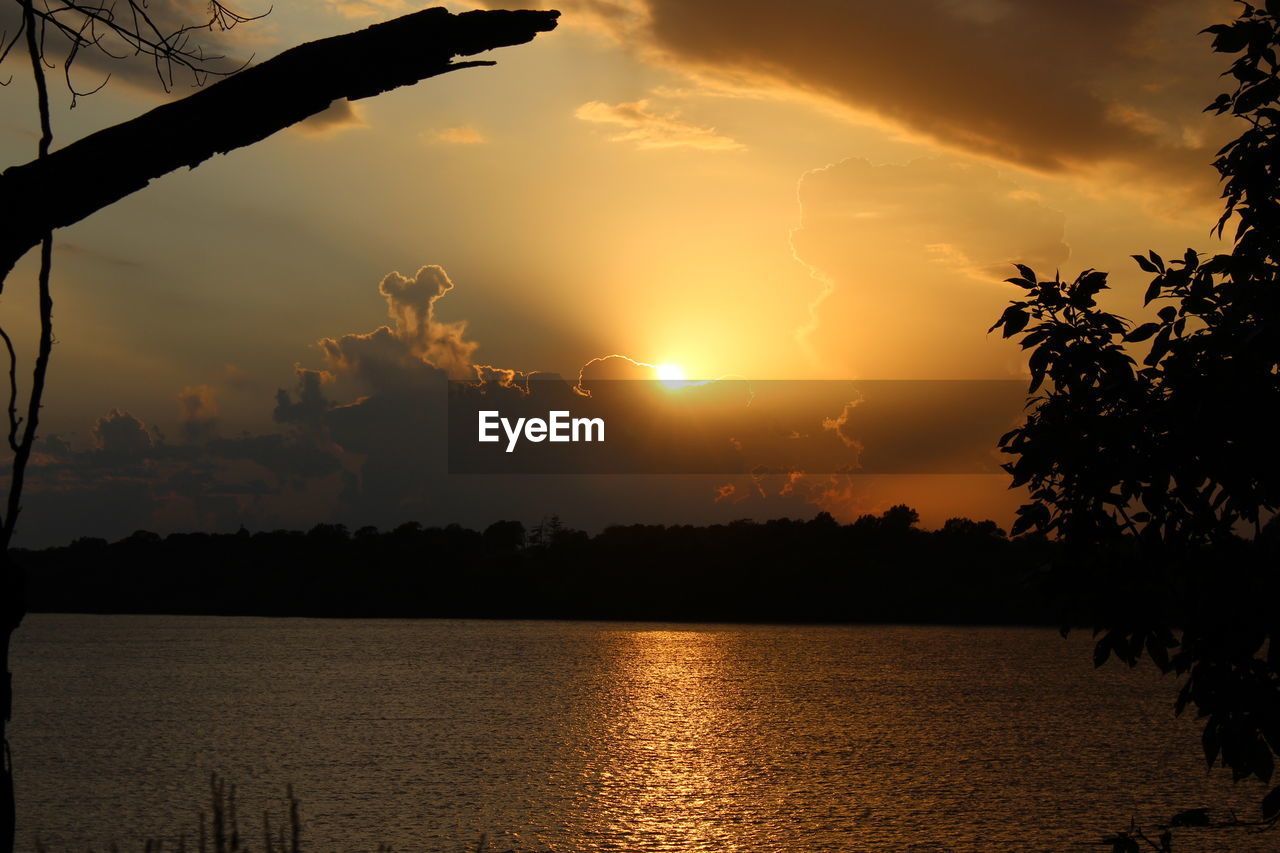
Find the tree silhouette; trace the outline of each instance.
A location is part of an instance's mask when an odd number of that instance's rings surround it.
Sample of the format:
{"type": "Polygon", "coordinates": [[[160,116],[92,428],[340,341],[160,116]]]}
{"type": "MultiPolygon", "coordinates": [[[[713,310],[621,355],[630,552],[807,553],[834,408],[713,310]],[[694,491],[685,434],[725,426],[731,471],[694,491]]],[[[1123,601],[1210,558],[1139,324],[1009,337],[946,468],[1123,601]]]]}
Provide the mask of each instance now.
{"type": "MultiPolygon", "coordinates": [[[[1232,251],[1205,258],[1191,248],[1169,263],[1153,252],[1132,257],[1152,277],[1144,304],[1163,303],[1152,320],[1135,325],[1098,307],[1094,298],[1107,286],[1105,273],[1087,269],[1072,281],[1042,281],[1024,265],[1010,282],[1026,291],[993,325],[1030,351],[1030,411],[1024,423],[1000,439],[1015,486],[1029,486],[1032,501],[1020,508],[1013,533],[1034,530],[1057,536],[1065,546],[1056,573],[1060,591],[1085,605],[1095,621],[1097,665],[1113,655],[1133,666],[1145,652],[1163,670],[1186,676],[1177,698],[1177,713],[1192,705],[1204,721],[1203,744],[1206,762],[1230,767],[1236,781],[1252,776],[1270,784],[1280,740],[1280,616],[1277,612],[1280,467],[1272,424],[1262,413],[1280,410],[1280,131],[1279,1],[1268,0],[1261,9],[1245,3],[1237,21],[1208,28],[1216,52],[1238,55],[1226,73],[1235,81],[1234,91],[1220,95],[1205,110],[1238,117],[1249,127],[1221,150],[1214,164],[1221,177],[1226,208],[1213,230],[1219,235],[1235,221],[1232,251]],[[1129,353],[1133,344],[1146,344],[1141,367],[1129,353]]],[[[1280,818],[1280,786],[1263,798],[1263,819],[1280,818]]]]}
{"type": "Polygon", "coordinates": [[[24,613],[22,579],[8,552],[20,511],[25,474],[38,429],[39,415],[53,342],[50,278],[54,229],[74,223],[146,186],[150,181],[182,166],[193,168],[214,155],[249,145],[328,108],[336,100],[368,97],[458,69],[496,64],[485,60],[455,62],[454,58],[527,42],[556,26],[557,12],[477,11],[455,15],[442,8],[427,9],[353,33],[303,44],[252,68],[219,66],[221,56],[206,54],[194,36],[202,30],[226,30],[253,19],[213,0],[203,21],[166,23],[145,0],[47,0],[38,7],[33,0],[15,0],[22,14],[13,34],[0,34],[0,63],[16,52],[21,40],[30,63],[41,131],[35,160],[0,172],[0,198],[8,215],[0,235],[0,293],[15,263],[31,248],[40,246],[38,276],[40,335],[24,417],[19,412],[18,355],[9,335],[0,328],[9,359],[8,442],[12,455],[7,501],[0,515],[0,566],[4,597],[0,609],[0,653],[7,667],[0,688],[0,736],[4,751],[0,782],[0,853],[12,853],[15,819],[12,766],[6,733],[13,703],[8,661],[10,640],[24,613]],[[59,59],[72,100],[101,88],[80,91],[71,77],[76,60],[89,51],[115,61],[139,56],[150,59],[166,92],[183,70],[199,85],[211,77],[224,78],[184,98],[171,101],[129,121],[95,133],[54,152],[46,69],[59,59]]]}

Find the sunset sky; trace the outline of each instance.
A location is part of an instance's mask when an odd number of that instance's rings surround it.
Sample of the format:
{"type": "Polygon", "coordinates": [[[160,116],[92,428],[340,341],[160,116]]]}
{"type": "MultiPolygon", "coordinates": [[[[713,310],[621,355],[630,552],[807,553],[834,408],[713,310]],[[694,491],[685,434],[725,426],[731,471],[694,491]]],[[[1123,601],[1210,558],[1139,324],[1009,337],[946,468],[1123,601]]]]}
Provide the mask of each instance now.
{"type": "MultiPolygon", "coordinates": [[[[1016,500],[1000,477],[874,477],[794,483],[728,483],[710,478],[446,477],[436,408],[444,378],[469,375],[475,365],[576,376],[586,362],[615,353],[705,379],[728,374],[757,379],[1002,379],[1024,374],[1017,346],[985,333],[1009,297],[1010,262],[1071,275],[1090,266],[1113,273],[1106,307],[1136,317],[1146,279],[1129,254],[1218,248],[1207,232],[1218,207],[1212,152],[1238,129],[1200,111],[1221,89],[1222,60],[1196,31],[1236,15],[1232,2],[1117,0],[731,3],[724,0],[566,0],[558,30],[489,56],[498,66],[460,71],[354,104],[340,103],[320,118],[156,184],[55,236],[56,340],[40,453],[18,542],[43,546],[86,534],[116,538],[141,527],[158,530],[305,527],[324,520],[389,527],[408,520],[475,525],[558,512],[573,527],[636,521],[692,522],[830,511],[842,520],[904,501],[920,508],[927,525],[961,513],[1007,523],[1016,500]]],[[[301,42],[348,31],[421,8],[394,0],[286,0],[221,40],[236,54],[265,58],[301,42]]],[[[56,146],[145,111],[162,98],[145,71],[118,68],[107,88],[71,109],[59,74],[53,74],[56,146]]],[[[6,165],[33,159],[37,126],[24,65],[10,58],[0,120],[0,156],[6,165]]],[[[6,329],[26,347],[19,376],[28,377],[35,328],[33,255],[11,274],[0,307],[6,329]]],[[[76,74],[90,88],[102,74],[87,61],[76,74]]]]}

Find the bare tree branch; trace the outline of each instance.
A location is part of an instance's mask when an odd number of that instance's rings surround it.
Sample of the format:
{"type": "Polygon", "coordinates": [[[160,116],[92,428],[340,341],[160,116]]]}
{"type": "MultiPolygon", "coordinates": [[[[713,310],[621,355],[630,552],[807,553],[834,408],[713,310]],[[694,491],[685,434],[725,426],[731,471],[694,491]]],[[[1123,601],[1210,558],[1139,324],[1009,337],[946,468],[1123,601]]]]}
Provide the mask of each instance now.
{"type": "MultiPolygon", "coordinates": [[[[50,231],[41,241],[39,281],[39,304],[41,332],[25,420],[22,424],[22,436],[15,448],[3,522],[0,526],[0,549],[8,549],[21,508],[21,496],[27,467],[35,441],[53,340],[52,327],[52,302],[50,284],[53,239],[50,231]]],[[[18,427],[10,411],[11,440],[18,427]]],[[[6,343],[11,346],[5,334],[6,343]]]]}
{"type": "Polygon", "coordinates": [[[217,0],[210,2],[205,19],[197,22],[162,25],[154,19],[145,0],[44,0],[43,7],[33,10],[41,31],[41,53],[46,29],[51,28],[68,43],[69,49],[63,63],[67,86],[73,96],[72,107],[77,97],[94,93],[106,83],[84,93],[78,90],[71,80],[71,69],[80,51],[91,48],[112,59],[122,60],[140,55],[152,58],[158,79],[167,92],[174,86],[174,69],[186,69],[199,86],[209,77],[229,76],[247,66],[248,60],[232,68],[220,69],[211,64],[225,56],[213,54],[206,55],[202,45],[193,42],[193,34],[203,31],[227,31],[239,24],[261,19],[269,13],[247,15],[234,11],[217,0]],[[126,11],[121,15],[116,8],[122,4],[126,11]]]}
{"type": "Polygon", "coordinates": [[[17,355],[11,339],[5,330],[0,326],[0,338],[2,338],[7,349],[10,365],[9,370],[10,392],[8,408],[8,420],[9,424],[8,437],[8,445],[15,454],[19,448],[17,437],[21,422],[21,418],[17,414],[18,393],[17,376],[17,355]]]}
{"type": "MultiPolygon", "coordinates": [[[[9,335],[1,329],[10,360],[9,444],[13,452],[12,467],[5,510],[0,520],[0,549],[8,549],[20,507],[20,499],[25,472],[35,440],[52,342],[52,303],[50,287],[53,237],[52,229],[47,229],[40,239],[41,247],[40,267],[38,279],[41,334],[25,423],[17,417],[16,353],[9,335]],[[22,429],[21,439],[16,438],[21,425],[22,429]]],[[[38,144],[38,163],[48,159],[53,137],[48,92],[42,49],[36,29],[36,14],[33,0],[23,0],[23,25],[36,91],[41,133],[38,144]]],[[[0,280],[0,292],[4,284],[0,280]]]]}
{"type": "Polygon", "coordinates": [[[9,168],[0,175],[0,209],[23,212],[0,230],[0,279],[6,276],[18,259],[52,229],[70,225],[146,186],[150,181],[182,166],[193,167],[214,155],[249,145],[326,109],[335,100],[369,97],[475,63],[453,63],[452,58],[531,41],[537,34],[555,28],[557,11],[475,11],[455,15],[442,8],[431,8],[348,34],[303,44],[175,102],[168,103],[134,119],[93,134],[34,162],[9,168]]]}

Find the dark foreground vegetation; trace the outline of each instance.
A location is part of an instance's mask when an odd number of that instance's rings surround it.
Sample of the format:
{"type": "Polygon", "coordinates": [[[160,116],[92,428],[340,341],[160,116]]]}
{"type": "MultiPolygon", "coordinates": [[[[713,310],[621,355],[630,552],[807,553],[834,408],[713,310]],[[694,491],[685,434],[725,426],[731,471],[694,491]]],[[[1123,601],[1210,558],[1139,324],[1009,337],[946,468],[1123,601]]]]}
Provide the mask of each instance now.
{"type": "Polygon", "coordinates": [[[481,532],[456,526],[429,529],[412,522],[385,533],[368,527],[351,533],[340,525],[319,525],[306,532],[156,535],[142,530],[115,543],[83,538],[67,546],[16,554],[26,570],[29,608],[36,612],[157,613],[340,617],[466,617],[838,622],[847,621],[1056,624],[1062,615],[1049,609],[1043,570],[1050,545],[1035,536],[1010,540],[994,523],[954,519],[935,532],[918,529],[916,512],[901,505],[843,526],[824,513],[809,521],[785,519],[706,526],[611,526],[593,537],[551,519],[528,532],[520,522],[499,521],[481,532]]]}

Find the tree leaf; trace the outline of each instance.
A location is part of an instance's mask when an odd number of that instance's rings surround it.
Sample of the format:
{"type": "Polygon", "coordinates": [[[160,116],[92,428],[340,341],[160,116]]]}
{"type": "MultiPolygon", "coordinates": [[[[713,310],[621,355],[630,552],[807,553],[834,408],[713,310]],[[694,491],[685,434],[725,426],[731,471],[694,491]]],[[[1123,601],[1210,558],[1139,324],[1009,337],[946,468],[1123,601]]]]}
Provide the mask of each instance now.
{"type": "Polygon", "coordinates": [[[1030,313],[1022,307],[1022,303],[1015,303],[1006,308],[997,326],[1003,324],[1002,336],[1008,338],[1022,331],[1027,325],[1030,319],[1030,313]]]}
{"type": "Polygon", "coordinates": [[[1276,786],[1262,799],[1262,809],[1263,819],[1270,822],[1280,816],[1280,786],[1276,786]]]}
{"type": "Polygon", "coordinates": [[[1095,645],[1093,655],[1093,663],[1095,668],[1103,666],[1111,655],[1113,648],[1112,633],[1107,633],[1098,640],[1095,645]]]}
{"type": "Polygon", "coordinates": [[[1161,323],[1150,322],[1141,325],[1129,332],[1123,339],[1127,342],[1139,342],[1147,340],[1155,334],[1161,327],[1161,323]]]}
{"type": "Polygon", "coordinates": [[[1224,53],[1236,53],[1244,49],[1249,41],[1249,35],[1247,27],[1239,22],[1225,27],[1216,29],[1212,47],[1214,51],[1224,53]]]}
{"type": "Polygon", "coordinates": [[[1220,741],[1215,718],[1211,717],[1205,725],[1202,735],[1202,747],[1207,767],[1212,768],[1218,758],[1220,746],[1220,741]]]}
{"type": "Polygon", "coordinates": [[[1158,271],[1155,265],[1145,257],[1138,254],[1131,255],[1143,271],[1151,273],[1157,273],[1158,271]]]}
{"type": "Polygon", "coordinates": [[[1164,326],[1154,340],[1150,351],[1144,360],[1144,364],[1150,366],[1154,366],[1160,362],[1167,352],[1169,348],[1169,339],[1172,331],[1171,327],[1164,326]]]}

